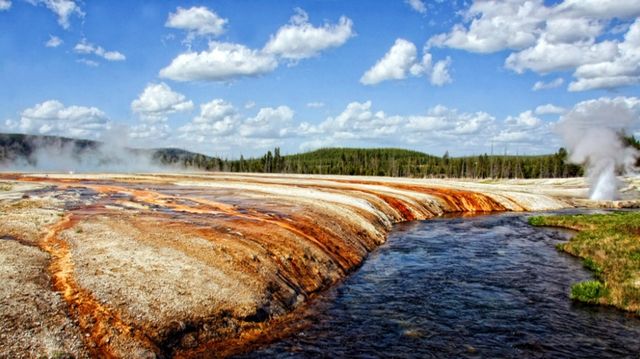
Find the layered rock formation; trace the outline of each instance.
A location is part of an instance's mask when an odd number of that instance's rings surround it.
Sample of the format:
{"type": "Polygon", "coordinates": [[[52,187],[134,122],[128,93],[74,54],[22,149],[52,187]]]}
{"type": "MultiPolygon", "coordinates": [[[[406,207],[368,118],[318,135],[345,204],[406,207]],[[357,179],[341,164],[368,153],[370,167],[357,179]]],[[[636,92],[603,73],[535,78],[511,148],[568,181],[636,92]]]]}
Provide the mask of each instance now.
{"type": "Polygon", "coordinates": [[[223,356],[247,349],[247,344],[271,336],[274,329],[294,325],[296,313],[313,294],[327,288],[358,267],[370,252],[382,243],[395,222],[424,219],[448,213],[537,210],[573,207],[577,199],[587,192],[583,180],[560,180],[550,183],[522,182],[488,183],[354,177],[205,174],[157,175],[36,175],[0,174],[0,239],[3,282],[11,284],[0,290],[0,317],[3,327],[16,328],[0,336],[0,356],[26,357],[70,353],[80,356],[133,357],[172,357],[223,356]],[[22,304],[38,299],[38,305],[28,308],[22,304]]]}

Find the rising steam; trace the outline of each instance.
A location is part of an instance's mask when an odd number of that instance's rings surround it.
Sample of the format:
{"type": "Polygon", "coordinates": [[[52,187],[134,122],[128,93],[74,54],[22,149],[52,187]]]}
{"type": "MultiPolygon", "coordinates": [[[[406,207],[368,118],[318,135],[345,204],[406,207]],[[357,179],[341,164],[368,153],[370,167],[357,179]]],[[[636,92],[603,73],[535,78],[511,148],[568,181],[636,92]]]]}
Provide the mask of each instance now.
{"type": "Polygon", "coordinates": [[[594,200],[614,200],[619,198],[618,190],[621,184],[617,177],[618,174],[626,174],[633,173],[636,160],[639,154],[635,149],[626,145],[622,136],[630,133],[634,125],[638,125],[638,116],[636,109],[640,104],[640,99],[619,97],[614,99],[604,98],[582,102],[578,104],[560,120],[556,128],[562,136],[569,152],[569,161],[576,164],[584,165],[591,185],[590,198],[594,200]]]}
{"type": "Polygon", "coordinates": [[[26,136],[12,140],[10,135],[4,135],[0,140],[0,170],[18,171],[71,172],[118,172],[116,173],[182,171],[186,169],[177,161],[172,164],[162,163],[156,156],[156,150],[134,149],[128,146],[126,133],[112,131],[104,134],[101,142],[80,140],[49,136],[26,136]]]}

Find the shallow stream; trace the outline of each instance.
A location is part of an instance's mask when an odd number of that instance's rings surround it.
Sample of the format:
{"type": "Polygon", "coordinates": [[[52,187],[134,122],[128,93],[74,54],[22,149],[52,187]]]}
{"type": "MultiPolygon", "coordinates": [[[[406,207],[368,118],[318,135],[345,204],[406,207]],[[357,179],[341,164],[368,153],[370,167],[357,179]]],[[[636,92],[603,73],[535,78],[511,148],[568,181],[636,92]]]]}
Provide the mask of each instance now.
{"type": "Polygon", "coordinates": [[[401,224],[391,233],[387,242],[371,254],[362,267],[344,281],[311,304],[312,314],[307,319],[309,325],[293,335],[246,355],[255,358],[268,356],[289,357],[625,357],[639,358],[640,354],[640,319],[611,308],[603,308],[573,303],[569,298],[570,284],[593,278],[579,260],[556,250],[555,245],[567,239],[570,234],[559,230],[533,228],[527,224],[527,214],[503,214],[461,218],[445,218],[401,224]]]}

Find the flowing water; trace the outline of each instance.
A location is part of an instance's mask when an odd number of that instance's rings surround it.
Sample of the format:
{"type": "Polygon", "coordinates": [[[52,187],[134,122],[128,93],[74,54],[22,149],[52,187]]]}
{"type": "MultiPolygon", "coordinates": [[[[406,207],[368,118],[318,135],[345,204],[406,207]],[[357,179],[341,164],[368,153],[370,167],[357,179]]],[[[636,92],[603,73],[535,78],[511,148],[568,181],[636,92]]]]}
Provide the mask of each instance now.
{"type": "Polygon", "coordinates": [[[313,301],[306,325],[301,331],[246,355],[246,357],[505,357],[640,357],[640,319],[611,308],[594,307],[570,302],[569,291],[572,283],[593,278],[579,260],[557,251],[554,245],[569,238],[569,233],[556,230],[534,228],[528,225],[524,214],[502,214],[462,218],[444,218],[398,225],[385,244],[372,253],[361,268],[332,290],[313,301]]]}

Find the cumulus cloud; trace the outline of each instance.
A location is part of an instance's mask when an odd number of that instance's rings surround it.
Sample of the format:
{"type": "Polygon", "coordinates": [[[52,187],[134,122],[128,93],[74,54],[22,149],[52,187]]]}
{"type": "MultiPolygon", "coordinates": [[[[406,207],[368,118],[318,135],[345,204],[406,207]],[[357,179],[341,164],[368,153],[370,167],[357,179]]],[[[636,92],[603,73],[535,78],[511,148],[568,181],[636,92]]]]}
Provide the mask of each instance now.
{"type": "Polygon", "coordinates": [[[73,15],[83,18],[85,14],[84,13],[76,2],[72,0],[26,0],[33,5],[42,5],[44,6],[58,16],[58,24],[67,30],[70,26],[69,18],[73,15]]]}
{"type": "Polygon", "coordinates": [[[209,49],[201,52],[189,52],[178,55],[169,65],[160,71],[160,77],[180,81],[223,81],[242,76],[256,76],[273,71],[278,65],[277,60],[272,56],[261,51],[250,49],[240,44],[217,42],[209,42],[209,49]]]}
{"type": "MultiPolygon", "coordinates": [[[[240,77],[257,76],[274,71],[278,66],[281,59],[290,60],[294,63],[303,59],[316,56],[326,49],[340,46],[354,35],[352,21],[343,16],[336,25],[327,23],[322,26],[316,27],[309,23],[308,14],[298,7],[295,14],[291,18],[289,24],[280,27],[276,34],[271,36],[266,45],[261,49],[251,49],[241,44],[210,41],[208,50],[200,51],[189,51],[178,55],[169,65],[160,71],[159,76],[177,81],[226,81],[240,77]]],[[[194,25],[192,12],[197,12],[201,18],[207,18],[209,22],[216,22],[222,32],[227,20],[219,17],[205,8],[192,8],[175,14],[176,18],[180,15],[182,27],[187,29],[186,24],[190,24],[188,29],[193,34],[209,33],[215,35],[213,29],[208,27],[200,32],[201,27],[194,25]],[[212,13],[205,16],[203,12],[212,13]],[[213,20],[214,14],[217,20],[213,20]]],[[[175,18],[171,18],[167,21],[174,23],[175,18]]],[[[199,19],[198,24],[206,21],[199,19]]]]}
{"type": "Polygon", "coordinates": [[[452,79],[449,73],[449,68],[451,64],[451,60],[449,56],[445,60],[441,60],[436,63],[433,67],[430,77],[430,81],[432,85],[438,86],[442,86],[452,82],[452,79]]]}
{"type": "Polygon", "coordinates": [[[49,40],[45,43],[45,46],[48,47],[54,48],[59,46],[64,42],[60,38],[56,36],[50,35],[50,36],[49,40]]]}
{"type": "Polygon", "coordinates": [[[421,14],[426,14],[427,10],[427,8],[423,0],[405,0],[405,4],[406,3],[415,11],[421,14]]]}
{"type": "Polygon", "coordinates": [[[615,50],[612,56],[595,61],[583,64],[576,69],[574,75],[577,79],[569,85],[569,91],[581,91],[598,88],[612,88],[640,83],[640,19],[636,19],[627,32],[624,37],[624,41],[615,44],[615,50]]]}
{"type": "Polygon", "coordinates": [[[505,122],[508,124],[511,124],[519,126],[528,127],[534,127],[540,124],[541,120],[534,116],[533,112],[529,110],[521,113],[517,116],[508,116],[505,122]]]}
{"type": "Polygon", "coordinates": [[[566,109],[552,104],[544,104],[546,105],[541,105],[536,107],[535,111],[534,111],[536,115],[549,115],[556,114],[554,115],[562,114],[566,112],[566,109]]]}
{"type": "Polygon", "coordinates": [[[308,18],[308,14],[303,10],[297,7],[295,15],[291,17],[290,23],[281,27],[276,34],[271,36],[264,48],[264,52],[279,56],[286,59],[297,60],[313,57],[319,54],[320,52],[329,48],[338,47],[344,44],[350,37],[354,36],[353,23],[349,18],[342,16],[336,25],[327,23],[322,26],[316,27],[309,23],[308,18]]]}
{"type": "Polygon", "coordinates": [[[18,130],[24,133],[46,135],[57,135],[80,138],[90,138],[94,139],[99,138],[103,131],[109,128],[110,124],[108,117],[104,112],[95,107],[73,106],[66,106],[56,100],[47,100],[21,112],[19,121],[11,121],[6,124],[9,130],[18,130]]]}
{"type": "Polygon", "coordinates": [[[102,58],[108,61],[123,61],[127,58],[123,54],[117,51],[108,51],[101,47],[90,43],[86,39],[82,39],[79,43],[76,44],[73,50],[79,54],[90,55],[94,55],[102,58]]]}
{"type": "Polygon", "coordinates": [[[228,135],[235,131],[239,125],[240,118],[236,109],[232,104],[221,99],[215,99],[200,106],[200,114],[187,124],[179,128],[180,137],[190,139],[197,142],[203,142],[209,139],[216,139],[222,136],[228,135]]]}
{"type": "Polygon", "coordinates": [[[549,13],[549,9],[544,6],[542,0],[534,0],[530,1],[475,1],[463,16],[469,23],[468,27],[462,24],[456,24],[450,32],[434,36],[428,41],[433,46],[445,46],[480,53],[487,53],[499,51],[505,49],[521,49],[533,45],[536,40],[541,27],[549,13]]]}
{"type": "Polygon", "coordinates": [[[595,44],[589,42],[571,43],[553,43],[549,42],[545,39],[540,39],[535,45],[519,52],[513,53],[508,56],[505,62],[505,66],[509,69],[521,74],[528,70],[543,74],[552,72],[570,70],[585,64],[597,63],[609,60],[613,58],[617,51],[617,46],[615,42],[611,41],[605,41],[595,44]]]}
{"type": "Polygon", "coordinates": [[[262,138],[279,138],[288,136],[294,115],[294,111],[287,106],[280,106],[276,108],[267,107],[265,108],[261,108],[255,117],[249,118],[244,121],[239,130],[240,135],[245,137],[262,138]]]}
{"type": "Polygon", "coordinates": [[[316,125],[302,123],[297,130],[299,134],[309,138],[301,144],[301,148],[310,149],[326,146],[351,146],[356,145],[373,146],[401,146],[405,147],[409,144],[419,148],[428,143],[428,148],[443,152],[454,138],[459,145],[458,150],[463,151],[482,143],[482,139],[486,140],[492,125],[495,121],[494,117],[485,112],[465,113],[439,105],[429,109],[425,115],[389,115],[380,110],[374,110],[371,101],[349,103],[343,112],[334,117],[330,117],[316,125]]]}
{"type": "Polygon", "coordinates": [[[541,90],[557,88],[561,86],[564,82],[563,78],[559,77],[555,79],[548,82],[540,81],[535,82],[532,88],[533,91],[537,91],[541,90]]]}
{"type": "Polygon", "coordinates": [[[508,116],[500,126],[493,127],[490,131],[494,134],[488,139],[493,143],[499,143],[502,145],[516,147],[523,146],[529,151],[536,146],[540,152],[551,153],[557,146],[558,141],[552,134],[552,128],[550,124],[539,119],[534,111],[529,110],[520,113],[516,116],[508,116]]]}
{"type": "Polygon", "coordinates": [[[184,30],[188,31],[191,37],[198,35],[201,36],[211,35],[209,36],[219,36],[225,32],[225,26],[229,20],[220,17],[214,12],[203,6],[195,6],[188,9],[178,7],[175,13],[170,13],[165,25],[166,27],[184,30]]]}
{"type": "Polygon", "coordinates": [[[3,11],[8,10],[11,8],[12,4],[13,3],[9,0],[0,0],[0,11],[3,11]]]}
{"type": "Polygon", "coordinates": [[[431,57],[428,53],[424,55],[422,61],[419,61],[416,47],[412,42],[399,38],[385,55],[361,77],[360,82],[366,85],[373,85],[388,80],[395,80],[404,79],[409,75],[418,76],[424,73],[426,69],[431,67],[431,57]]]}
{"type": "Polygon", "coordinates": [[[388,52],[373,66],[362,75],[360,82],[365,85],[374,85],[384,81],[405,79],[409,76],[419,77],[426,74],[430,79],[431,83],[438,86],[451,82],[451,78],[448,71],[451,62],[450,58],[439,61],[432,67],[432,56],[425,50],[420,61],[416,47],[412,42],[399,38],[395,42],[388,52]]]}
{"type": "Polygon", "coordinates": [[[633,0],[566,0],[557,6],[557,12],[568,14],[572,16],[581,16],[591,18],[634,18],[640,16],[640,7],[637,1],[633,0]]]}
{"type": "Polygon", "coordinates": [[[131,102],[131,110],[139,115],[144,120],[151,123],[164,121],[168,115],[178,112],[191,111],[194,106],[192,101],[186,99],[184,95],[174,91],[165,83],[148,84],[138,98],[131,102]]]}
{"type": "MultiPolygon", "coordinates": [[[[569,84],[569,91],[582,91],[600,88],[612,88],[640,83],[639,51],[640,13],[640,2],[631,0],[565,0],[554,5],[547,5],[541,0],[513,0],[509,1],[475,1],[463,14],[464,21],[456,25],[448,32],[433,36],[427,43],[431,46],[444,46],[479,53],[489,53],[506,50],[512,51],[505,60],[505,67],[519,73],[531,71],[541,74],[562,71],[574,71],[575,80],[569,84]],[[601,36],[612,26],[619,26],[612,19],[635,19],[622,39],[601,36]]],[[[539,89],[545,88],[540,82],[539,89]]]]}

